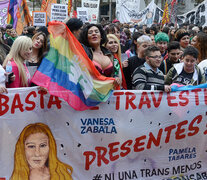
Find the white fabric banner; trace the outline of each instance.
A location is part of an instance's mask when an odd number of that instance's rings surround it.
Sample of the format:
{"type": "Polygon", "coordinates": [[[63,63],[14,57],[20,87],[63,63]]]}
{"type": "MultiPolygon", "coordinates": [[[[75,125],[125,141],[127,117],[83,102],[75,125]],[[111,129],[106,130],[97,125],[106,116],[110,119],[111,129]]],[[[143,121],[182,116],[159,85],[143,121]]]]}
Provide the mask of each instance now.
{"type": "MultiPolygon", "coordinates": [[[[21,141],[19,135],[23,136],[24,128],[31,124],[38,123],[48,125],[55,139],[57,148],[57,156],[60,161],[71,166],[73,170],[72,176],[74,180],[118,180],[122,179],[157,180],[161,179],[165,180],[174,178],[179,179],[207,179],[207,113],[206,109],[207,103],[207,89],[197,89],[190,91],[175,92],[167,94],[163,92],[137,91],[114,91],[112,96],[108,101],[93,109],[82,112],[75,111],[59,98],[48,95],[35,88],[28,88],[10,89],[8,94],[0,95],[0,178],[8,180],[10,178],[16,163],[23,161],[27,162],[19,168],[24,170],[25,166],[32,166],[28,155],[28,151],[25,147],[31,134],[21,141]],[[22,158],[15,159],[14,152],[17,151],[17,142],[21,144],[22,150],[18,149],[22,154],[22,158]]],[[[38,154],[35,154],[35,158],[40,158],[32,163],[39,167],[44,162],[38,154]]],[[[49,156],[44,155],[44,159],[50,162],[50,155],[53,151],[54,145],[50,144],[49,156]]],[[[52,176],[50,166],[46,165],[50,170],[50,176],[52,176]]],[[[33,144],[30,148],[34,148],[33,144]]]]}
{"type": "MultiPolygon", "coordinates": [[[[122,1],[123,0],[117,0],[117,5],[116,12],[118,20],[122,23],[133,22],[137,23],[140,25],[146,24],[149,28],[150,27],[155,19],[157,23],[161,23],[163,14],[163,10],[158,7],[154,2],[154,0],[151,1],[151,2],[144,10],[140,11],[137,9],[131,9],[126,7],[122,1]]],[[[200,4],[193,9],[193,10],[186,13],[182,15],[178,15],[177,18],[177,23],[180,25],[184,23],[193,24],[195,24],[201,26],[207,26],[207,12],[206,14],[207,6],[207,0],[206,0],[200,4]]]]}
{"type": "Polygon", "coordinates": [[[179,25],[185,23],[191,24],[195,24],[201,26],[207,26],[207,12],[206,14],[207,8],[207,0],[206,0],[197,6],[192,10],[187,13],[186,13],[182,15],[177,16],[177,22],[179,25]]]}
{"type": "Polygon", "coordinates": [[[146,24],[149,28],[152,25],[154,20],[155,20],[158,22],[160,22],[162,18],[163,11],[152,1],[151,2],[146,8],[141,11],[138,10],[138,8],[132,9],[132,10],[129,8],[123,3],[119,0],[117,0],[118,8],[116,8],[116,12],[117,16],[121,23],[134,22],[140,25],[146,24]]]}
{"type": "Polygon", "coordinates": [[[137,19],[136,16],[139,12],[140,8],[140,0],[132,0],[128,1],[126,0],[116,0],[116,15],[117,19],[119,19],[121,23],[133,21],[137,19]]]}
{"type": "Polygon", "coordinates": [[[99,12],[99,8],[100,0],[82,0],[82,8],[87,8],[88,12],[88,22],[92,23],[96,23],[98,22],[99,12]]]}

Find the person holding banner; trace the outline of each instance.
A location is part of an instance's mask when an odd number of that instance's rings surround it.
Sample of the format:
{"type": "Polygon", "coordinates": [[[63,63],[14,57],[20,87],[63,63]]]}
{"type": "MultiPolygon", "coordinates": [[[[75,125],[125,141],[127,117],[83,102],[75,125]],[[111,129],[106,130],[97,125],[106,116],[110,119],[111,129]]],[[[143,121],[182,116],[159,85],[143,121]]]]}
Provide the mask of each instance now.
{"type": "Polygon", "coordinates": [[[190,46],[185,48],[183,55],[182,62],[174,65],[169,71],[167,74],[165,81],[165,84],[170,85],[175,84],[180,86],[193,85],[198,85],[206,82],[198,66],[196,65],[199,52],[198,51],[195,47],[191,46],[190,46]]]}
{"type": "Polygon", "coordinates": [[[62,179],[72,180],[71,176],[73,169],[71,166],[60,161],[57,156],[57,149],[55,140],[51,131],[49,127],[42,123],[33,123],[35,124],[30,124],[25,127],[22,131],[16,144],[14,156],[14,169],[12,174],[10,180],[35,180],[39,179],[50,180],[64,180],[62,179]]]}
{"type": "Polygon", "coordinates": [[[136,68],[133,73],[132,76],[132,81],[133,89],[140,90],[162,90],[166,92],[170,92],[171,91],[171,87],[168,85],[164,85],[164,76],[162,72],[158,69],[162,61],[162,58],[160,50],[157,46],[149,46],[145,51],[145,56],[146,62],[141,66],[136,68]]]}
{"type": "Polygon", "coordinates": [[[9,88],[13,88],[26,87],[30,86],[30,81],[31,77],[29,72],[24,62],[26,61],[24,60],[30,59],[32,52],[32,42],[31,38],[24,36],[19,36],[14,42],[9,53],[3,63],[3,67],[6,69],[7,73],[8,71],[14,74],[15,76],[15,80],[12,82],[7,84],[8,89],[9,88]]]}
{"type": "Polygon", "coordinates": [[[80,37],[80,41],[88,56],[92,61],[98,71],[103,75],[107,77],[115,77],[115,83],[114,81],[115,86],[120,85],[121,85],[121,80],[119,76],[120,65],[119,64],[118,59],[114,58],[113,54],[104,47],[102,45],[106,42],[107,38],[105,32],[102,27],[101,25],[95,24],[88,24],[88,25],[84,27],[81,33],[80,37]]]}

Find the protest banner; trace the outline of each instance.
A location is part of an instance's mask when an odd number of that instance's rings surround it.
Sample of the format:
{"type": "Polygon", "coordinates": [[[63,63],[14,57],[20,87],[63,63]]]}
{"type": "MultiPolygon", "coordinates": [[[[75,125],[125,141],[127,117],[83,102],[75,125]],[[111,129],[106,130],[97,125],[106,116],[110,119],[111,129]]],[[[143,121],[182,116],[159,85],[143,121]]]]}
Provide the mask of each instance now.
{"type": "Polygon", "coordinates": [[[99,12],[99,8],[100,0],[82,0],[82,8],[87,8],[88,12],[88,21],[91,23],[96,23],[98,22],[99,12]]]}
{"type": "Polygon", "coordinates": [[[52,4],[51,7],[51,16],[50,21],[56,20],[62,22],[68,17],[68,9],[67,5],[59,4],[52,4]]]}
{"type": "Polygon", "coordinates": [[[151,2],[144,10],[140,11],[138,11],[138,9],[133,10],[129,10],[123,3],[119,2],[119,0],[117,1],[119,9],[118,7],[116,10],[116,12],[117,16],[121,23],[128,22],[132,22],[136,23],[140,25],[146,24],[149,28],[152,25],[154,20],[158,21],[156,22],[161,22],[162,18],[163,12],[154,2],[155,1],[151,1],[151,2]]]}
{"type": "Polygon", "coordinates": [[[140,4],[140,0],[133,0],[129,1],[121,0],[117,0],[116,3],[116,14],[117,20],[118,18],[121,23],[127,22],[131,22],[129,21],[133,22],[137,20],[138,18],[137,19],[136,15],[139,14],[140,4]]]}
{"type": "MultiPolygon", "coordinates": [[[[128,7],[123,5],[122,0],[117,0],[117,5],[116,12],[118,20],[120,20],[121,23],[134,22],[140,25],[145,24],[149,27],[152,25],[153,21],[156,21],[157,23],[161,23],[163,14],[163,10],[158,7],[154,2],[154,0],[151,1],[151,2],[144,10],[140,11],[137,9],[134,10],[129,8],[128,7]]],[[[182,25],[183,23],[194,24],[201,26],[206,26],[207,24],[207,15],[206,11],[207,7],[207,0],[206,0],[200,4],[193,9],[193,10],[181,15],[178,15],[176,20],[178,24],[178,25],[182,25]]]]}
{"type": "MultiPolygon", "coordinates": [[[[47,137],[51,144],[48,157],[45,155],[43,160],[34,160],[36,166],[44,165],[45,161],[49,162],[55,159],[58,163],[63,162],[70,172],[73,167],[72,178],[76,180],[103,179],[111,180],[130,179],[146,180],[195,179],[207,179],[207,113],[206,109],[207,103],[207,89],[203,88],[189,91],[185,91],[166,93],[159,91],[154,92],[148,91],[114,91],[112,97],[105,103],[101,104],[92,110],[81,111],[76,111],[61,99],[50,95],[43,91],[39,91],[37,87],[29,88],[9,89],[9,94],[0,94],[0,144],[1,148],[0,159],[0,178],[8,180],[11,176],[15,165],[19,162],[23,161],[20,170],[27,169],[27,177],[30,172],[27,166],[33,163],[29,158],[27,147],[29,142],[28,138],[33,134],[33,141],[37,135],[36,131],[44,133],[44,129],[47,129],[47,137]],[[41,130],[36,129],[28,132],[34,126],[39,127],[41,130]],[[18,153],[18,157],[14,156],[15,148],[18,153]],[[26,157],[24,153],[28,153],[26,157]],[[54,156],[50,156],[52,152],[54,156]],[[57,156],[55,153],[57,149],[57,156]]],[[[50,177],[58,173],[53,166],[55,172],[50,172],[50,177]]],[[[48,147],[47,140],[41,148],[48,147]]],[[[30,148],[35,148],[33,144],[30,148]]],[[[48,167],[51,170],[50,164],[48,167]]]]}
{"type": "Polygon", "coordinates": [[[3,0],[1,1],[0,2],[0,25],[1,27],[5,27],[7,23],[7,14],[8,8],[9,0],[3,0]]]}
{"type": "Polygon", "coordinates": [[[207,0],[204,1],[193,9],[194,10],[189,11],[189,12],[182,15],[177,16],[177,23],[180,25],[184,23],[193,24],[195,24],[199,26],[206,26],[207,24],[207,12],[206,14],[207,6],[207,0]]]}
{"type": "Polygon", "coordinates": [[[88,21],[88,9],[86,8],[77,7],[77,17],[83,21],[83,23],[89,22],[88,21]]]}
{"type": "Polygon", "coordinates": [[[33,16],[33,26],[46,26],[47,24],[47,16],[46,12],[38,11],[34,11],[32,12],[33,16]]]}

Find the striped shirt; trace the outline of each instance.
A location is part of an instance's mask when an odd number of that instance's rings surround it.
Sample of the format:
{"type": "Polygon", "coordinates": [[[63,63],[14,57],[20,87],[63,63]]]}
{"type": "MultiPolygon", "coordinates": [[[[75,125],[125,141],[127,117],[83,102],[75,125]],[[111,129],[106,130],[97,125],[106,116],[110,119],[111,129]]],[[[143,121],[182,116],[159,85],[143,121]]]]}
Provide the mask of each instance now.
{"type": "Polygon", "coordinates": [[[133,89],[140,90],[164,90],[164,76],[162,72],[158,69],[157,69],[156,73],[145,61],[144,65],[141,66],[135,69],[132,75],[132,79],[133,89]]]}

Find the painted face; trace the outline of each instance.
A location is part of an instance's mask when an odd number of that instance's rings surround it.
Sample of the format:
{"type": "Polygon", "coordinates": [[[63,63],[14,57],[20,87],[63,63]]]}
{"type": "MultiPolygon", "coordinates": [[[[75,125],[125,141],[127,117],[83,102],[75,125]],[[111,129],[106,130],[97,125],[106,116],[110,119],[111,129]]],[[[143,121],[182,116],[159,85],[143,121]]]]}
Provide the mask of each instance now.
{"type": "Polygon", "coordinates": [[[117,53],[118,49],[118,43],[116,42],[117,41],[112,38],[108,38],[108,43],[107,41],[106,48],[108,49],[113,53],[117,53]]]}
{"type": "Polygon", "coordinates": [[[32,134],[29,136],[27,138],[24,145],[25,148],[25,152],[26,158],[30,168],[41,168],[45,167],[45,164],[48,158],[49,154],[49,140],[47,135],[43,133],[34,133],[36,134],[32,134]]]}
{"type": "Polygon", "coordinates": [[[147,62],[152,68],[152,69],[156,70],[161,64],[162,60],[160,51],[154,51],[156,52],[152,52],[150,56],[148,56],[146,60],[147,60],[147,62]]]}
{"type": "Polygon", "coordinates": [[[175,63],[178,62],[178,61],[180,57],[180,49],[172,49],[172,51],[171,49],[169,53],[168,51],[168,56],[171,62],[175,63]]]}
{"type": "Polygon", "coordinates": [[[33,48],[40,49],[43,45],[44,41],[44,37],[41,33],[40,35],[33,39],[33,48]]]}
{"type": "Polygon", "coordinates": [[[167,42],[165,41],[159,41],[161,42],[157,42],[157,46],[160,50],[161,54],[164,54],[167,48],[167,42]]]}
{"type": "Polygon", "coordinates": [[[197,42],[197,36],[194,36],[191,41],[191,45],[195,47],[195,46],[197,42]]]}
{"type": "Polygon", "coordinates": [[[89,43],[92,47],[97,44],[100,44],[101,40],[101,35],[99,29],[95,26],[91,26],[93,27],[89,28],[88,33],[88,41],[89,43]]]}
{"type": "Polygon", "coordinates": [[[186,55],[183,59],[184,65],[184,69],[187,73],[191,73],[194,72],[194,67],[196,63],[197,59],[190,55],[186,55]]]}
{"type": "Polygon", "coordinates": [[[184,48],[185,48],[189,45],[190,39],[188,35],[184,36],[183,36],[180,41],[180,46],[184,48]]]}
{"type": "Polygon", "coordinates": [[[30,47],[26,50],[24,50],[20,51],[20,56],[21,56],[23,60],[27,60],[30,59],[32,52],[32,46],[30,47]]]}

